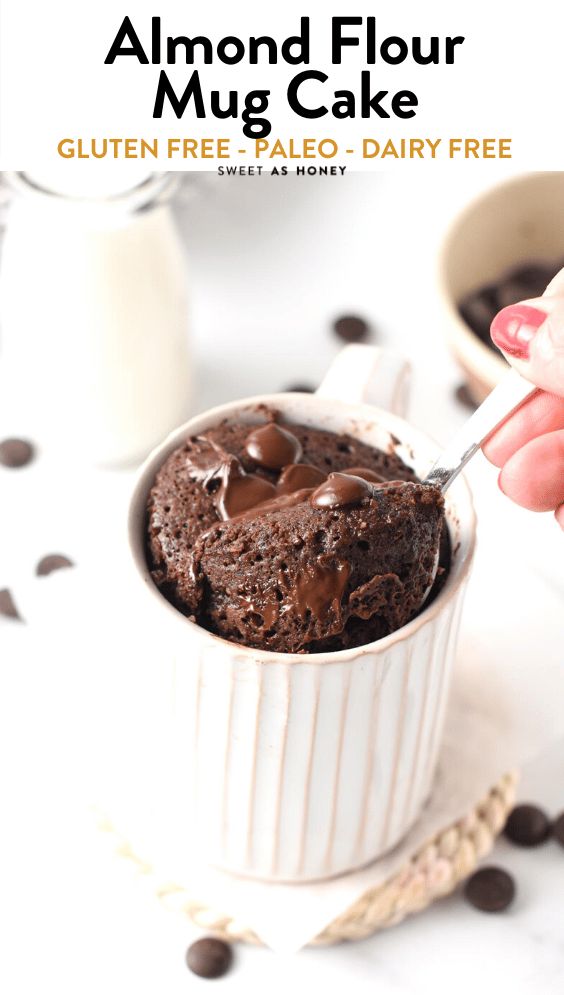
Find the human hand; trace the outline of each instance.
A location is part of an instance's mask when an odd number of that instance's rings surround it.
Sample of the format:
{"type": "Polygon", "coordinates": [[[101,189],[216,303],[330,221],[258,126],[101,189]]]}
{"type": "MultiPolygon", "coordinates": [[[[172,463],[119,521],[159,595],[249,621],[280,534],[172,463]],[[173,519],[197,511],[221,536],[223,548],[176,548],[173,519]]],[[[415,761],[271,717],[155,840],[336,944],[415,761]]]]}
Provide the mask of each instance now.
{"type": "Polygon", "coordinates": [[[560,526],[564,530],[564,268],[551,282],[542,297],[506,307],[495,317],[491,327],[491,337],[517,372],[540,388],[521,408],[490,437],[483,447],[484,455],[500,469],[499,485],[504,494],[520,505],[534,511],[553,511],[560,526]]]}

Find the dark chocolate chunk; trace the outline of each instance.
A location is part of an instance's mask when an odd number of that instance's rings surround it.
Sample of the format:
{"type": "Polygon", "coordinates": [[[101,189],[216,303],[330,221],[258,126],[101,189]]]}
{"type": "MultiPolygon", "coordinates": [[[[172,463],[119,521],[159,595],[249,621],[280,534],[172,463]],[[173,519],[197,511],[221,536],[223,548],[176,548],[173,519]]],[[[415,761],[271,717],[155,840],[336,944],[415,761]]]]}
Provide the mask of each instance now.
{"type": "Polygon", "coordinates": [[[380,474],[376,473],[372,469],[365,467],[349,467],[344,471],[348,474],[359,477],[371,483],[381,483],[385,482],[386,478],[380,474]]]}
{"type": "Polygon", "coordinates": [[[500,309],[525,300],[532,299],[542,296],[547,286],[555,274],[555,267],[540,263],[530,263],[513,268],[500,282],[498,288],[498,304],[500,309]]]}
{"type": "Polygon", "coordinates": [[[507,838],[517,845],[524,847],[534,847],[546,841],[550,834],[551,828],[549,818],[543,810],[532,804],[520,804],[513,809],[507,820],[504,831],[507,838]]]}
{"type": "Polygon", "coordinates": [[[535,294],[527,293],[527,289],[516,281],[509,280],[500,284],[498,291],[499,310],[536,296],[540,296],[540,294],[535,294]]]}
{"type": "Polygon", "coordinates": [[[191,972],[202,978],[215,979],[225,975],[231,966],[233,958],[232,948],[226,942],[214,937],[205,937],[193,943],[188,949],[186,955],[186,963],[191,972]]]}
{"type": "Polygon", "coordinates": [[[310,498],[311,505],[315,508],[340,508],[351,505],[355,505],[370,497],[373,493],[373,486],[366,479],[347,473],[336,473],[329,474],[329,478],[315,489],[310,498]]]}
{"type": "Polygon", "coordinates": [[[9,438],[0,442],[0,463],[4,466],[10,468],[20,468],[30,463],[34,455],[34,450],[32,445],[24,439],[9,438]]]}
{"type": "Polygon", "coordinates": [[[515,894],[515,884],[511,875],[501,868],[494,866],[488,866],[480,869],[471,876],[466,883],[464,891],[465,896],[471,905],[484,912],[499,912],[505,910],[513,901],[515,894]]]}
{"type": "Polygon", "coordinates": [[[333,327],[335,334],[341,339],[348,342],[359,342],[365,340],[369,337],[369,326],[365,320],[357,316],[350,315],[346,315],[335,320],[333,327]]]}
{"type": "Polygon", "coordinates": [[[286,392],[311,393],[315,393],[316,389],[314,386],[308,384],[300,383],[294,383],[282,389],[286,392]]]}
{"type": "Polygon", "coordinates": [[[481,339],[489,344],[489,331],[492,320],[499,309],[497,295],[497,288],[491,284],[470,293],[459,303],[459,311],[462,318],[481,339]]]}
{"type": "Polygon", "coordinates": [[[463,383],[456,388],[455,395],[457,401],[462,404],[470,410],[475,410],[479,406],[472,395],[468,386],[463,383]]]}
{"type": "Polygon", "coordinates": [[[235,456],[204,437],[191,440],[191,449],[187,455],[185,464],[191,478],[201,482],[204,489],[210,497],[220,517],[225,520],[240,514],[258,504],[271,499],[275,496],[276,490],[273,483],[254,474],[246,473],[241,461],[235,456]]]}
{"type": "Polygon", "coordinates": [[[531,262],[519,265],[507,274],[506,279],[514,279],[520,282],[526,288],[531,291],[537,292],[542,295],[550,282],[559,270],[561,265],[544,262],[531,262]]]}
{"type": "Polygon", "coordinates": [[[49,554],[41,559],[36,566],[36,575],[41,576],[46,576],[57,570],[74,566],[74,563],[68,558],[61,554],[49,554]]]}
{"type": "Polygon", "coordinates": [[[9,589],[2,589],[0,592],[0,614],[13,619],[21,620],[21,616],[19,614],[11,593],[9,589]]]}
{"type": "Polygon", "coordinates": [[[279,478],[276,488],[277,495],[289,494],[302,489],[316,487],[326,479],[327,474],[315,467],[307,464],[299,463],[292,463],[284,468],[279,478]]]}
{"type": "Polygon", "coordinates": [[[249,435],[245,443],[245,453],[260,466],[272,470],[278,470],[288,465],[299,461],[302,453],[302,448],[297,438],[288,430],[274,423],[270,423],[253,430],[249,435]]]}
{"type": "Polygon", "coordinates": [[[555,820],[552,826],[552,833],[553,837],[560,845],[564,847],[564,812],[562,812],[555,820]]]}
{"type": "Polygon", "coordinates": [[[228,478],[225,487],[220,489],[216,494],[221,495],[221,502],[220,513],[222,518],[227,519],[234,517],[260,504],[273,498],[276,494],[276,490],[273,484],[253,474],[246,474],[239,476],[235,475],[228,478]]]}
{"type": "Polygon", "coordinates": [[[489,331],[491,323],[496,313],[503,308],[525,300],[533,299],[541,296],[552,279],[561,268],[561,264],[533,261],[517,265],[499,277],[495,283],[491,283],[467,294],[459,303],[459,314],[475,333],[488,347],[502,355],[490,338],[489,331]]]}

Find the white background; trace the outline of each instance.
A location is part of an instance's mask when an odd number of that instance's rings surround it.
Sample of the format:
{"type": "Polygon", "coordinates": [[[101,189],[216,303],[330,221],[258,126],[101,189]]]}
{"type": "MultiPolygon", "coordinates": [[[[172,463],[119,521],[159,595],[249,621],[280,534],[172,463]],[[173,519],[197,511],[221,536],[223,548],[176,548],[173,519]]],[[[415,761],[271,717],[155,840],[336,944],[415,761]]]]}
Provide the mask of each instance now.
{"type": "MultiPolygon", "coordinates": [[[[293,0],[278,5],[254,2],[193,4],[178,0],[157,3],[152,0],[101,0],[88,6],[70,0],[4,0],[1,70],[1,151],[3,168],[17,169],[53,165],[58,141],[63,137],[120,136],[233,136],[235,148],[251,146],[241,139],[241,121],[166,117],[161,122],[151,119],[159,67],[139,65],[135,58],[119,58],[112,67],[103,62],[124,15],[129,14],[142,41],[148,46],[151,15],[161,14],[164,34],[205,34],[216,40],[231,33],[243,38],[268,32],[281,40],[297,30],[300,14],[311,15],[311,68],[325,69],[330,77],[323,94],[342,87],[358,92],[364,49],[345,49],[342,66],[330,66],[329,45],[330,15],[376,15],[378,38],[390,35],[465,35],[452,66],[377,65],[371,68],[375,89],[412,89],[419,97],[419,111],[413,119],[336,121],[332,116],[309,122],[289,113],[284,92],[291,77],[306,67],[285,64],[229,67],[219,62],[200,68],[204,87],[246,91],[257,86],[272,89],[269,112],[274,127],[270,137],[328,136],[357,148],[362,137],[441,136],[512,137],[515,163],[526,168],[559,168],[563,162],[564,134],[561,125],[562,5],[554,0],[538,0],[533,4],[503,0],[453,4],[450,0],[382,0],[377,4],[364,0],[306,4],[293,0]]],[[[395,163],[344,156],[337,161],[371,170],[395,163]]],[[[170,78],[181,93],[187,82],[191,67],[170,67],[170,78]]],[[[171,168],[214,168],[214,162],[177,161],[171,168]]],[[[396,164],[420,173],[426,164],[416,161],[396,164]]],[[[493,161],[482,165],[490,171],[501,167],[493,161]]],[[[312,84],[312,97],[320,91],[312,84]]]]}

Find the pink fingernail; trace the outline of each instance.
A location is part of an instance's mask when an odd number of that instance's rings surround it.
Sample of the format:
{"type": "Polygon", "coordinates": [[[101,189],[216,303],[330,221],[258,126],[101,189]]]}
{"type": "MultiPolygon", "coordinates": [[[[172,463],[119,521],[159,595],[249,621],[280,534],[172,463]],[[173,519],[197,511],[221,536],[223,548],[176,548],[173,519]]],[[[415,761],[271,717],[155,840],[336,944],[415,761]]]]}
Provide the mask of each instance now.
{"type": "Polygon", "coordinates": [[[509,355],[522,360],[528,360],[531,342],[540,327],[547,318],[547,314],[534,306],[516,304],[506,307],[497,314],[492,323],[490,333],[492,339],[497,346],[509,355]]]}

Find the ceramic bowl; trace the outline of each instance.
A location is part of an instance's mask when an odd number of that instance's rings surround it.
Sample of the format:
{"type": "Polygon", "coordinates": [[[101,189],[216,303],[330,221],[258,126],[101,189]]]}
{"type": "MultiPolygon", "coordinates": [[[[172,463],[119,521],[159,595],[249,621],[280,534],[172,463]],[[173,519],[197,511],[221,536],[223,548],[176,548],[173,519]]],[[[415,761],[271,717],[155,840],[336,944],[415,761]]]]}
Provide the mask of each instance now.
{"type": "Polygon", "coordinates": [[[459,314],[458,303],[468,293],[496,280],[513,267],[532,260],[555,264],[564,257],[564,172],[538,172],[519,176],[490,189],[471,202],[453,221],[445,237],[439,257],[438,276],[444,315],[444,327],[450,347],[463,371],[470,390],[476,401],[481,401],[498,382],[508,365],[498,354],[483,343],[459,314]]]}

